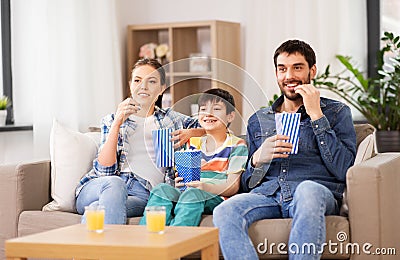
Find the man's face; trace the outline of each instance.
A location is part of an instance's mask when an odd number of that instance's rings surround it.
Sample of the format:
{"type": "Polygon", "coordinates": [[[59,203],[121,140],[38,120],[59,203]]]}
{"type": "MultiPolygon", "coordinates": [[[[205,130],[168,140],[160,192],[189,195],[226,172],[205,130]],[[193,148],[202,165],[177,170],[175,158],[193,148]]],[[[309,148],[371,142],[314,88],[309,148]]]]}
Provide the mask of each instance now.
{"type": "Polygon", "coordinates": [[[300,94],[295,93],[294,88],[299,85],[308,84],[310,83],[311,79],[315,77],[316,71],[316,67],[314,64],[310,69],[304,56],[299,53],[294,53],[289,55],[288,53],[281,53],[277,58],[277,64],[276,75],[278,84],[281,91],[287,99],[294,101],[301,100],[302,98],[300,94]]]}

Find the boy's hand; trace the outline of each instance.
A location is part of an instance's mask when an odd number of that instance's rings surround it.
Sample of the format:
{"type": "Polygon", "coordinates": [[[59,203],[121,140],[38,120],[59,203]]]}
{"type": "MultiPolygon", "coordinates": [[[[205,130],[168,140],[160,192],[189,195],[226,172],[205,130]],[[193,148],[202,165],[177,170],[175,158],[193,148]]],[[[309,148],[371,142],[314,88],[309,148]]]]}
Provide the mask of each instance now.
{"type": "Polygon", "coordinates": [[[197,188],[201,190],[204,190],[203,182],[199,181],[194,181],[186,183],[187,188],[188,187],[197,188]]]}
{"type": "Polygon", "coordinates": [[[175,187],[178,188],[185,186],[183,185],[185,184],[181,181],[183,181],[183,177],[179,177],[177,171],[175,174],[175,180],[174,178],[175,183],[175,187]]]}

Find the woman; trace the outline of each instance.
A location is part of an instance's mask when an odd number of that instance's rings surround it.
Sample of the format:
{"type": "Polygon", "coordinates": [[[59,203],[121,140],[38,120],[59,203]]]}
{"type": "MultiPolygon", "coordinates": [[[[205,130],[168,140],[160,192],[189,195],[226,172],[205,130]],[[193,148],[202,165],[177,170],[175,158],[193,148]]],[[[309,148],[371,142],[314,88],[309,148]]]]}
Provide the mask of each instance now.
{"type": "MultiPolygon", "coordinates": [[[[105,224],[125,224],[127,217],[142,216],[151,188],[163,182],[165,174],[169,169],[156,167],[154,163],[155,152],[152,142],[152,130],[163,128],[170,128],[174,129],[172,141],[178,141],[175,146],[179,146],[184,143],[193,135],[201,135],[205,132],[201,129],[190,131],[185,129],[199,126],[197,120],[176,112],[170,109],[161,109],[156,106],[156,102],[161,96],[166,87],[166,75],[162,66],[156,59],[142,59],[135,64],[132,71],[132,79],[130,84],[131,96],[120,103],[115,114],[108,115],[102,119],[102,129],[101,146],[98,154],[93,163],[93,169],[82,178],[76,190],[76,205],[78,213],[84,214],[84,206],[100,204],[104,206],[106,211],[105,218],[105,224]]],[[[82,222],[87,221],[83,215],[82,222]]]]}

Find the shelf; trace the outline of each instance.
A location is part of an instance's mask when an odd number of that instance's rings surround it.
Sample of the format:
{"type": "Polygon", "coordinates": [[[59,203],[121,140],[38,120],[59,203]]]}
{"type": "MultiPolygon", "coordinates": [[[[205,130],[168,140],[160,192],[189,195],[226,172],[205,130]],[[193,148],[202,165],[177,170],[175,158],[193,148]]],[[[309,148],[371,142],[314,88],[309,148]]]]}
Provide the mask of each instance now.
{"type": "MultiPolygon", "coordinates": [[[[171,105],[176,111],[189,115],[191,114],[191,105],[197,102],[197,98],[198,94],[208,89],[219,87],[226,89],[234,96],[236,105],[237,112],[241,113],[242,109],[242,98],[241,91],[242,81],[239,77],[223,66],[219,66],[218,61],[226,61],[240,67],[241,48],[240,45],[240,24],[231,22],[212,20],[214,21],[207,21],[136,25],[129,25],[127,29],[127,44],[128,62],[127,66],[128,80],[129,81],[133,64],[139,59],[139,51],[141,46],[148,43],[153,43],[158,44],[167,43],[170,51],[170,60],[164,67],[167,74],[167,92],[164,96],[167,100],[163,101],[163,106],[167,106],[171,105]],[[205,63],[198,59],[204,57],[210,58],[205,63]],[[210,71],[201,71],[201,70],[208,67],[210,71]],[[190,71],[193,67],[198,71],[190,71]]],[[[238,119],[231,127],[234,132],[240,133],[242,126],[238,119]]],[[[124,96],[129,96],[129,85],[124,90],[124,96]]]]}

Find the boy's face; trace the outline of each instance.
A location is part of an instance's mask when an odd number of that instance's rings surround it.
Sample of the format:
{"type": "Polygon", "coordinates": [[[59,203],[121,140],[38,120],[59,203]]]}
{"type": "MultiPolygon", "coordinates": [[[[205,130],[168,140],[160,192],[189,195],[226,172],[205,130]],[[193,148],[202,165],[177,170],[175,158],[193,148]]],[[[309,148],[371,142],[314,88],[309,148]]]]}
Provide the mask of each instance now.
{"type": "Polygon", "coordinates": [[[202,127],[207,131],[223,129],[226,130],[227,124],[232,122],[234,118],[234,112],[227,114],[227,109],[225,104],[221,101],[217,102],[209,101],[207,103],[199,107],[199,122],[202,127]]]}

